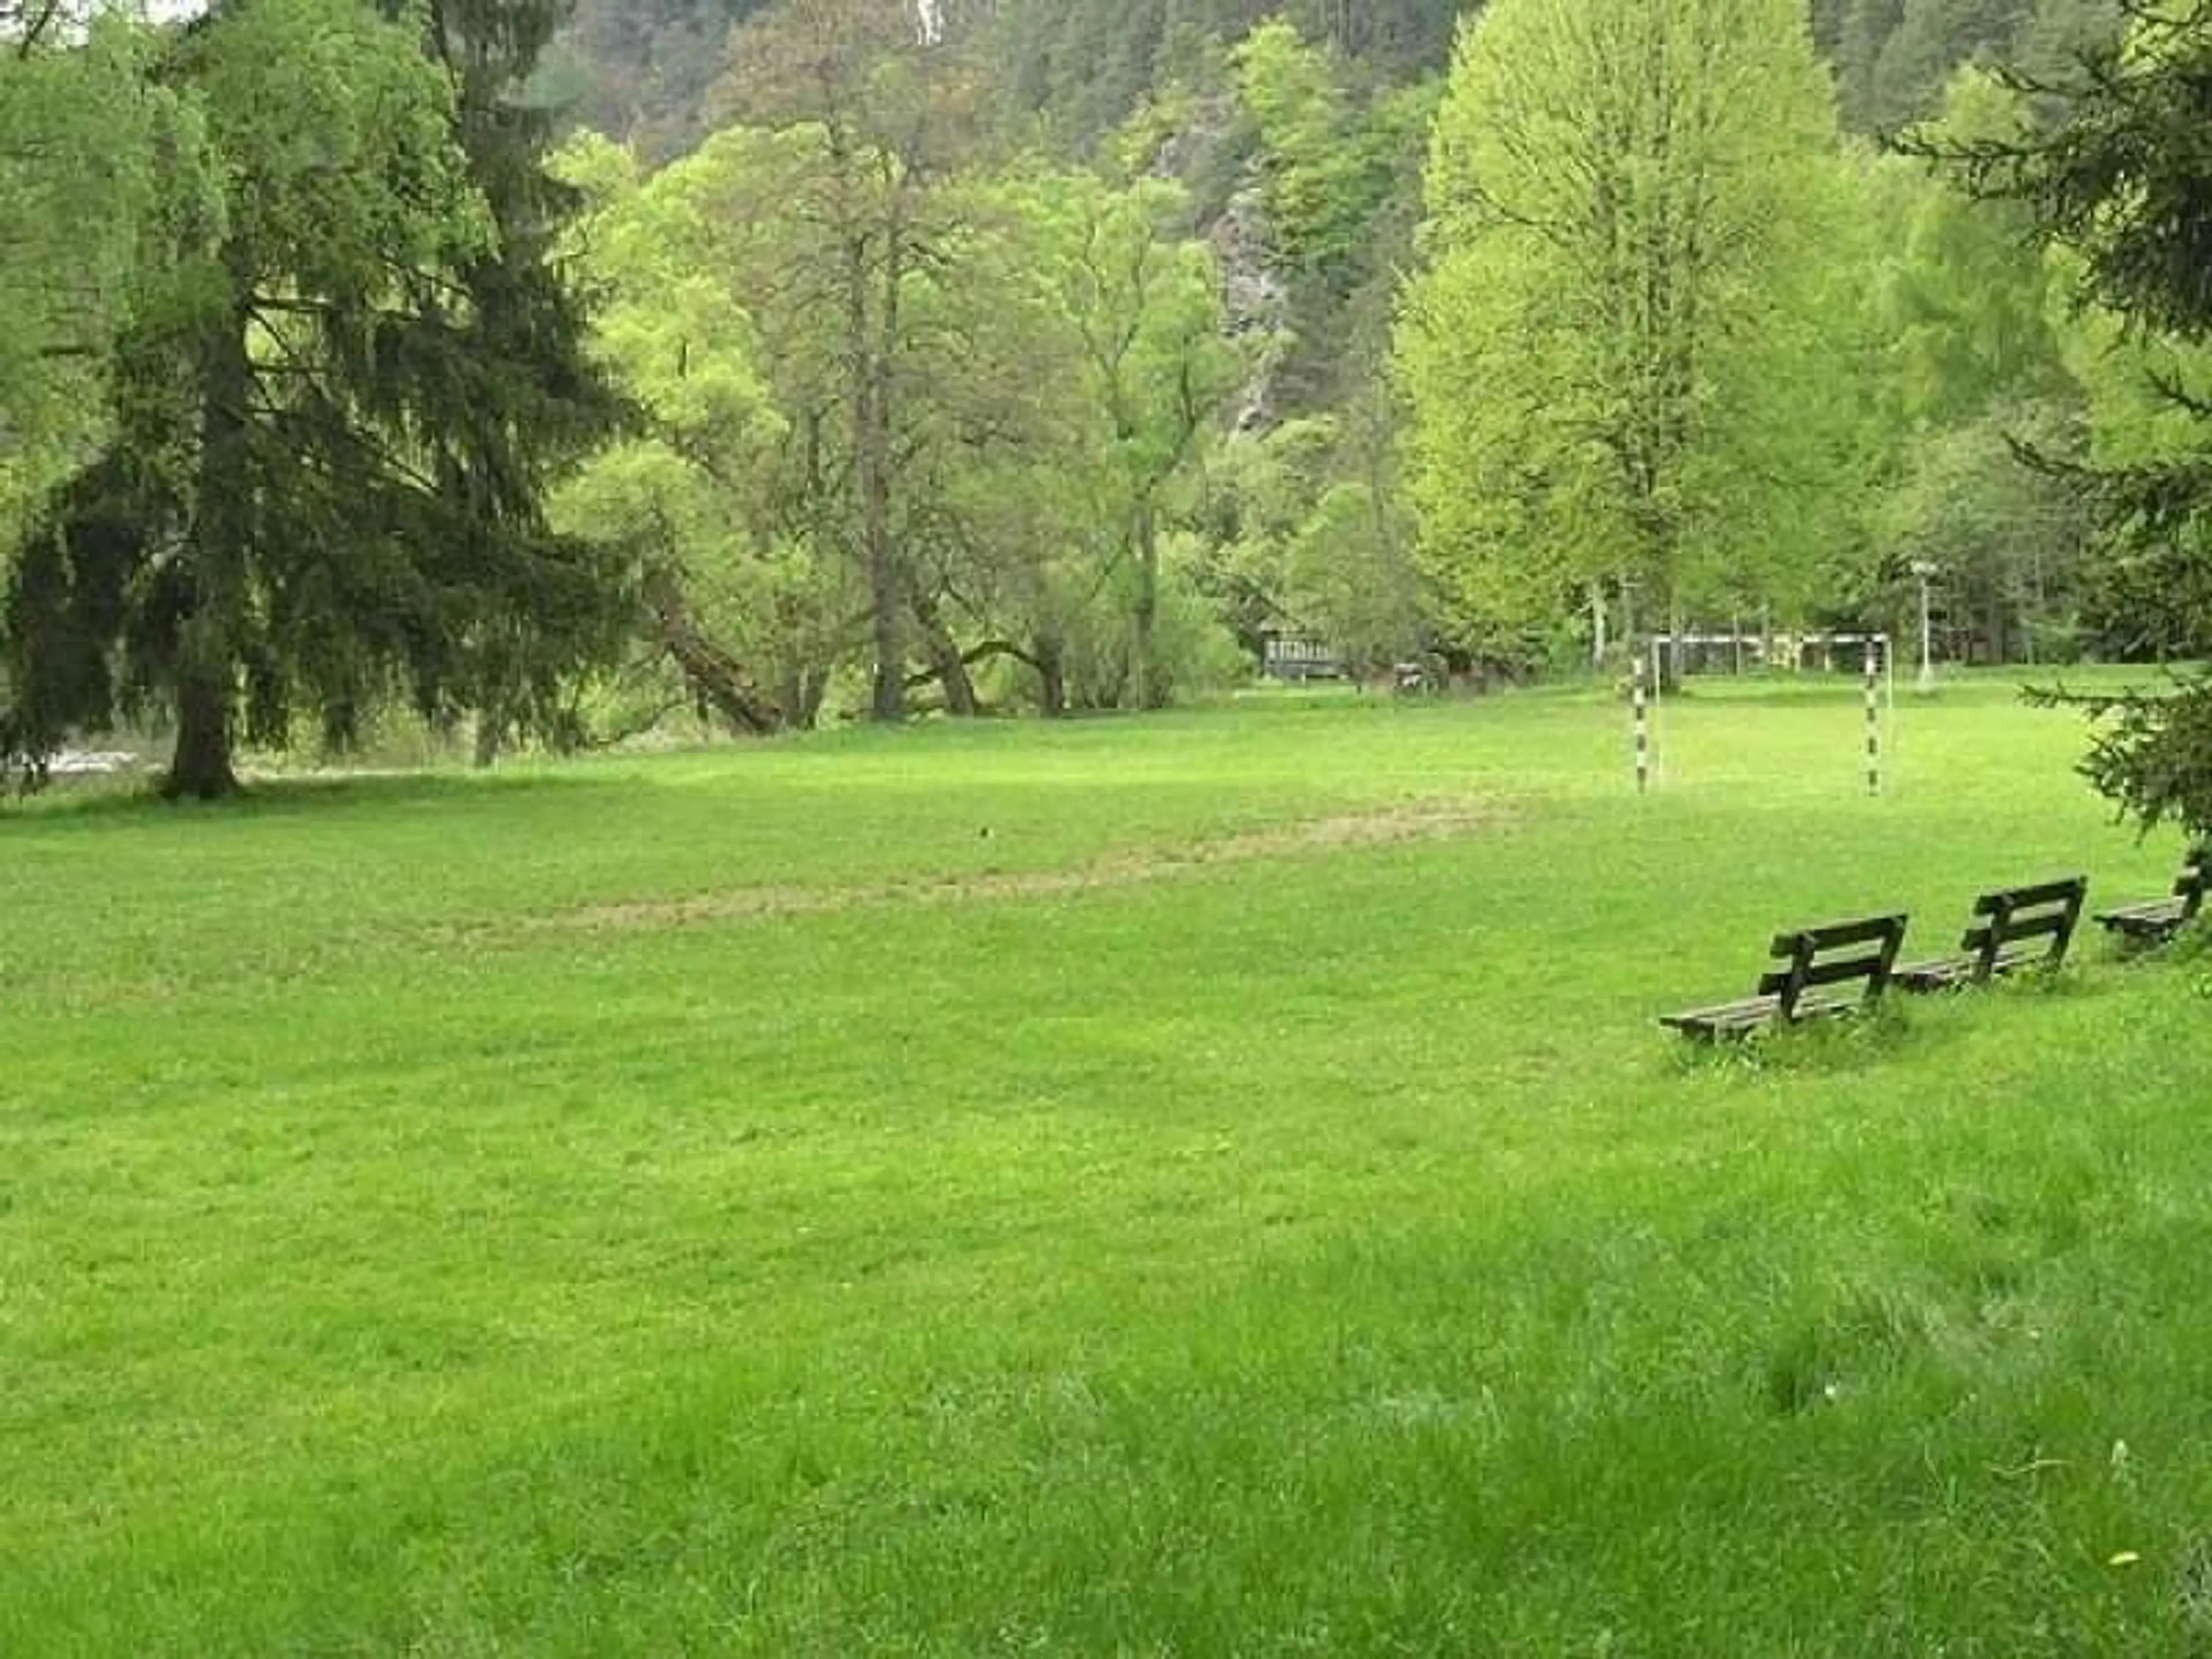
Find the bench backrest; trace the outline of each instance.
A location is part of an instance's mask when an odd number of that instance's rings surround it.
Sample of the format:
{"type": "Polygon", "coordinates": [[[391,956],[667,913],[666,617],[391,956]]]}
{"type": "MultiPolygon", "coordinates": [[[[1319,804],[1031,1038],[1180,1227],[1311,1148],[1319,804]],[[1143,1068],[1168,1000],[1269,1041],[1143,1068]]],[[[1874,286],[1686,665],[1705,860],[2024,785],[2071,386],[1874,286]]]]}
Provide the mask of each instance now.
{"type": "Polygon", "coordinates": [[[2191,846],[2185,855],[2184,864],[2172,890],[2173,895],[2182,900],[2181,915],[2184,920],[2192,919],[2202,906],[2209,883],[2212,883],[2212,843],[2200,842],[2191,846]]]}
{"type": "Polygon", "coordinates": [[[1906,929],[1907,915],[1899,914],[1863,919],[1777,934],[1771,945],[1771,956],[1786,965],[1767,971],[1759,981],[1759,994],[1777,997],[1779,1016],[1786,1021],[1793,1018],[1799,1000],[1808,990],[1863,980],[1863,999],[1871,1003],[1886,991],[1906,929]]]}
{"type": "Polygon", "coordinates": [[[1975,958],[1975,978],[1986,979],[1995,969],[2001,953],[2009,946],[2042,938],[2051,939],[2045,959],[2053,968],[2063,962],[2080,919],[2087,895],[2087,877],[2078,875],[2036,885],[1994,890],[1979,896],[1974,906],[1975,919],[1963,935],[1960,950],[1975,958]]]}

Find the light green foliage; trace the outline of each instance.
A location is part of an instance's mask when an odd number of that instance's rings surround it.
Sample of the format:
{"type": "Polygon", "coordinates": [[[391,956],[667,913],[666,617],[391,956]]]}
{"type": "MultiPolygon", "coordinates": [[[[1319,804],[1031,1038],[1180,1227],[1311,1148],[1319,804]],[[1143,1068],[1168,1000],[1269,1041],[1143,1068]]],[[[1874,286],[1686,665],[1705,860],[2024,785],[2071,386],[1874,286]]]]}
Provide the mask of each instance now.
{"type": "Polygon", "coordinates": [[[234,289],[210,304],[258,303],[264,324],[282,327],[285,296],[257,290],[295,286],[309,296],[398,296],[408,270],[454,265],[485,250],[493,235],[489,213],[470,180],[454,128],[455,90],[447,70],[422,52],[419,15],[389,20],[374,7],[343,0],[257,0],[220,16],[195,58],[194,86],[204,106],[222,185],[232,264],[224,279],[234,289]]]}
{"type": "Polygon", "coordinates": [[[2090,526],[2080,481],[2049,469],[2078,459],[2083,444],[2076,416],[2061,403],[1997,404],[1968,422],[1921,432],[1909,451],[1905,472],[1884,504],[1884,548],[1896,561],[1898,609],[1909,614],[1911,592],[1904,568],[1917,561],[1936,565],[1947,656],[1985,656],[1991,660],[2045,661],[2078,655],[2082,645],[2072,622],[2072,605],[2090,526]],[[2023,459],[2022,447],[2041,461],[2023,459]]]}
{"type": "Polygon", "coordinates": [[[1686,1061],[1653,1015],[1747,989],[1774,927],[1897,904],[1932,949],[1989,883],[2083,868],[2098,902],[2151,896],[2171,877],[2178,836],[2136,844],[2068,774],[2080,726],[1988,679],[1907,713],[1905,771],[1882,802],[1857,793],[1856,690],[1702,693],[1673,709],[1671,787],[1636,800],[1617,702],[1540,692],[1456,707],[1285,698],[1150,720],[844,732],[714,755],[272,788],[222,815],[58,801],[0,810],[14,885],[0,944],[10,1051],[0,1106],[0,1368],[7,1377],[0,1651],[22,1656],[875,1654],[2186,1655],[2200,1637],[2203,1517],[2212,1510],[2212,1219],[2204,965],[2087,966],[2055,988],[1914,1003],[1897,1031],[1686,1061]]]}
{"type": "Polygon", "coordinates": [[[2168,392],[2178,389],[2188,398],[2212,402],[2212,344],[2187,342],[2130,325],[2109,310],[2075,302],[2081,267],[2078,254],[2063,248],[2049,252],[2051,325],[2068,369],[2086,395],[2093,458],[2101,466],[2120,468],[2184,461],[2204,453],[2208,446],[2204,420],[2168,392]]]}
{"type": "Polygon", "coordinates": [[[204,198],[191,172],[198,155],[196,106],[148,81],[149,33],[118,12],[100,11],[80,41],[52,39],[27,51],[0,39],[0,568],[32,502],[86,459],[103,432],[104,390],[116,335],[131,316],[150,258],[161,258],[163,222],[189,216],[204,198]]]}
{"type": "Polygon", "coordinates": [[[1328,271],[1340,269],[1359,254],[1366,223],[1392,183],[1393,160],[1387,131],[1370,131],[1356,118],[1327,53],[1306,43],[1289,21],[1275,17],[1253,30],[1235,51],[1239,92],[1257,127],[1265,174],[1269,228],[1278,251],[1291,263],[1328,271]]]}
{"type": "MultiPolygon", "coordinates": [[[[731,252],[732,228],[714,206],[777,140],[768,135],[738,131],[719,136],[691,156],[645,179],[630,153],[592,134],[576,138],[556,161],[560,173],[586,192],[589,210],[574,229],[577,260],[599,300],[595,346],[641,410],[643,429],[608,447],[562,486],[552,505],[556,524],[623,549],[651,600],[657,596],[758,677],[763,695],[757,711],[769,721],[810,724],[828,677],[854,643],[850,619],[864,603],[833,540],[804,534],[780,489],[783,451],[793,432],[760,368],[763,350],[741,291],[742,269],[731,252]]],[[[647,623],[648,647],[657,656],[671,649],[663,619],[647,623]]]]}
{"type": "Polygon", "coordinates": [[[2053,331],[2082,398],[2081,457],[2095,472],[2070,482],[2083,513],[2100,507],[2103,534],[2086,563],[2084,623],[2100,650],[2130,658],[2189,653],[2212,609],[2212,523],[2180,515],[2153,535],[2130,534],[2128,514],[2094,496],[2098,478],[2153,477],[2167,468],[2184,479],[2203,467],[2212,447],[2202,408],[2212,404],[2212,343],[2185,341],[2130,325],[2108,310],[2078,301],[2081,257],[2069,248],[2051,250],[2053,331]]]}
{"type": "Polygon", "coordinates": [[[1176,234],[1182,216],[1182,192],[1168,181],[1143,178],[1121,185],[1089,176],[1049,177],[1026,197],[1037,253],[1078,405],[1071,410],[1082,448],[1066,460],[1088,476],[1080,488],[1098,556],[1094,568],[1111,572],[1127,598],[1129,697],[1142,706],[1160,702],[1173,694],[1176,667],[1153,634],[1164,592],[1160,544],[1207,435],[1239,378],[1239,357],[1223,336],[1218,272],[1205,246],[1176,234]]]}
{"type": "Polygon", "coordinates": [[[648,180],[604,140],[580,140],[564,165],[599,204],[580,234],[581,254],[607,301],[599,338],[647,417],[645,434],[601,456],[562,495],[563,521],[625,544],[643,565],[680,585],[689,618],[772,693],[777,720],[809,720],[830,672],[853,659],[866,611],[848,400],[876,383],[852,379],[848,312],[831,298],[856,294],[867,315],[868,349],[896,401],[884,482],[915,653],[937,672],[981,672],[983,689],[1061,711],[1139,698],[1146,678],[1160,697],[1211,681],[1184,577],[1165,569],[1160,545],[1237,364],[1221,336],[1216,276],[1204,247],[1177,235],[1185,203],[1177,186],[1152,178],[1118,185],[1088,173],[975,173],[934,180],[926,198],[857,204],[869,175],[825,169],[826,130],[803,123],[781,131],[734,126],[648,180]],[[879,243],[867,243],[871,286],[844,289],[840,269],[855,229],[914,238],[890,313],[879,243]],[[1170,608],[1179,618],[1143,671],[1139,634],[1170,608]]]}
{"type": "Polygon", "coordinates": [[[1271,625],[1322,640],[1355,672],[1370,672],[1419,654],[1425,639],[1407,531],[1386,491],[1370,481],[1339,476],[1338,465],[1348,446],[1337,421],[1312,417],[1288,422],[1263,434],[1240,434],[1221,447],[1209,464],[1207,518],[1220,540],[1209,581],[1248,638],[1271,625]]]}
{"type": "MultiPolygon", "coordinates": [[[[1401,273],[1410,262],[1427,131],[1443,88],[1440,77],[1378,82],[1319,32],[1303,34],[1289,20],[1276,17],[1255,27],[1232,52],[1237,100],[1251,134],[1247,173],[1261,185],[1247,260],[1263,260],[1286,301],[1262,380],[1269,418],[1341,412],[1374,396],[1386,353],[1391,300],[1401,273]]],[[[1351,458],[1341,458],[1342,471],[1356,472],[1351,458]]]]}
{"type": "Polygon", "coordinates": [[[1298,530],[1327,483],[1328,457],[1337,437],[1334,421],[1312,417],[1286,421],[1267,432],[1231,434],[1207,459],[1201,517],[1209,546],[1209,585],[1218,596],[1223,616],[1257,653],[1263,629],[1289,627],[1304,634],[1320,633],[1321,622],[1305,612],[1306,594],[1296,591],[1291,558],[1298,530]]]}
{"type": "Polygon", "coordinates": [[[948,448],[990,427],[987,379],[959,323],[958,273],[975,238],[956,185],[978,141],[977,87],[970,59],[948,45],[918,45],[910,9],[895,0],[788,0],[750,23],[733,48],[742,68],[728,91],[750,123],[722,136],[746,149],[747,163],[719,179],[708,206],[762,333],[774,396],[794,423],[789,497],[811,534],[839,548],[866,584],[871,716],[881,721],[904,718],[916,659],[957,714],[977,713],[975,690],[944,612],[949,536],[935,506],[948,448]]]}
{"type": "Polygon", "coordinates": [[[961,374],[972,377],[946,410],[955,422],[975,422],[991,441],[945,446],[939,513],[950,529],[941,559],[960,630],[989,650],[977,660],[995,696],[1058,715],[1072,706],[1111,707],[1127,678],[1128,655],[1122,481],[1090,379],[1078,307],[1088,293],[1070,275],[1108,189],[1089,175],[1017,173],[965,179],[960,196],[975,230],[939,300],[938,319],[967,343],[961,374]]]}
{"type": "Polygon", "coordinates": [[[1381,672],[1396,662],[1419,657],[1427,639],[1417,575],[1409,555],[1411,538],[1393,502],[1373,483],[1340,477],[1328,484],[1297,529],[1288,558],[1291,586],[1299,613],[1313,617],[1323,637],[1354,672],[1381,672]]]}
{"type": "Polygon", "coordinates": [[[1851,178],[1837,149],[1831,102],[1797,7],[1780,0],[1502,0],[1468,27],[1431,143],[1424,237],[1429,266],[1407,291],[1396,353],[1400,381],[1412,405],[1408,483],[1449,627],[1468,640],[1502,642],[1552,617],[1588,580],[1613,576],[1634,584],[1644,623],[1667,621],[1682,603],[1788,595],[1792,568],[1820,557],[1857,442],[1863,273],[1851,178]]]}
{"type": "MultiPolygon", "coordinates": [[[[2019,204],[1978,202],[1914,164],[1898,163],[1902,189],[1887,206],[1901,219],[1901,252],[1891,301],[1902,410],[1909,421],[1945,424],[1973,418],[1993,400],[2070,396],[2072,388],[2053,329],[2055,291],[2047,262],[2034,242],[2029,216],[2019,204]]],[[[2028,116],[2022,101],[1984,74],[1968,71],[1954,82],[1937,132],[1942,142],[2014,142],[2026,135],[2028,116]]]]}
{"type": "MultiPolygon", "coordinates": [[[[2129,7],[2130,32],[2047,109],[2047,118],[2026,143],[1956,147],[1952,154],[1972,189],[2029,206],[2039,232],[2067,251],[2069,280],[2076,302],[2107,310],[2155,356],[2166,343],[2183,349],[2169,360],[2156,394],[2197,425],[2197,444],[2167,449],[2168,433],[2139,416],[2100,422],[2108,453],[2116,423],[2124,433],[2121,460],[2102,459],[2089,472],[2100,539],[2096,605],[2106,639],[2133,653],[2196,655],[2212,635],[2212,407],[2199,380],[2212,335],[2212,157],[2203,112],[2212,103],[2212,7],[2152,0],[2129,7]]],[[[2198,668],[2157,692],[2088,702],[2112,722],[2100,731],[2081,768],[2097,788],[2145,826],[2172,820],[2201,835],[2212,830],[2212,677],[2198,668]]]]}
{"type": "MultiPolygon", "coordinates": [[[[1884,496],[1875,514],[1881,567],[1868,574],[1868,598],[1887,604],[1893,625],[1908,622],[1917,604],[1910,564],[1933,563],[1945,654],[2003,659],[2075,649],[2074,598],[2088,529],[2087,502],[2078,483],[2048,471],[2082,459],[2082,391],[2069,364],[2063,289],[2019,205],[1976,201],[1917,160],[1885,161],[1875,183],[1877,222],[1896,228],[1878,299],[1888,366],[1884,496]]],[[[1942,143],[2015,143],[2029,131],[2022,100],[1983,72],[1966,70],[1954,81],[1936,137],[1942,143]]]]}
{"type": "Polygon", "coordinates": [[[1181,188],[1166,180],[1142,177],[1123,185],[1083,175],[1058,175],[1042,185],[1037,204],[1053,217],[1047,267],[1087,383],[1088,398],[1110,434],[1109,467],[1117,476],[1126,509],[1184,465],[1194,432],[1212,414],[1238,366],[1222,337],[1218,272],[1204,244],[1177,235],[1186,202],[1181,188]]]}

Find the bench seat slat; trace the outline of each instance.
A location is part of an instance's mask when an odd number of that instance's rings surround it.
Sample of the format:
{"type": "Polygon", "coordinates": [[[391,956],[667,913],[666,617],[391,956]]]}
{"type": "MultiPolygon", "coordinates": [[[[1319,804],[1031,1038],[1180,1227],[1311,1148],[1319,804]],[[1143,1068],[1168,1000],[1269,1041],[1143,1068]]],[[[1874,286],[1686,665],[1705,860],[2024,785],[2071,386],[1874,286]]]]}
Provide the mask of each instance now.
{"type": "Polygon", "coordinates": [[[2108,926],[2124,926],[2136,922],[2160,923],[2181,920],[2184,906],[2182,900],[2167,898],[2114,908],[2097,914],[2096,920],[2108,926]]]}
{"type": "Polygon", "coordinates": [[[2169,899],[2124,907],[2099,914],[2095,919],[2109,932],[2136,942],[2160,942],[2172,936],[2191,916],[2184,901],[2169,899]]]}
{"type": "Polygon", "coordinates": [[[1893,981],[1908,989],[1921,992],[1937,991],[1971,982],[1978,967],[1978,957],[1971,957],[1936,959],[1901,966],[1893,970],[1893,981]]]}
{"type": "Polygon", "coordinates": [[[1663,1017],[1660,1023],[1690,1035],[1711,1036],[1749,1030],[1770,1021],[1778,1011],[1778,999],[1768,995],[1663,1017]]]}
{"type": "Polygon", "coordinates": [[[2116,907],[2096,914],[2095,920],[2106,929],[2137,941],[2162,939],[2197,916],[2205,896],[2208,881],[2212,881],[2212,843],[2198,842],[2189,848],[2169,897],[2116,907]]]}
{"type": "MultiPolygon", "coordinates": [[[[1973,983],[1981,964],[1978,954],[1948,958],[1936,959],[1898,967],[1892,980],[1914,991],[1936,991],[1973,983]]],[[[1995,976],[2049,964],[2049,953],[2039,951],[2000,953],[1988,969],[1995,976]]]]}
{"type": "MultiPolygon", "coordinates": [[[[1779,998],[1771,995],[1662,1017],[1660,1024],[1688,1034],[1710,1036],[1743,1034],[1773,1022],[1779,1012],[1779,998]]],[[[1794,1018],[1798,1020],[1842,1016],[1859,1012],[1863,1005],[1860,998],[1807,997],[1797,1002],[1794,1018]]]]}

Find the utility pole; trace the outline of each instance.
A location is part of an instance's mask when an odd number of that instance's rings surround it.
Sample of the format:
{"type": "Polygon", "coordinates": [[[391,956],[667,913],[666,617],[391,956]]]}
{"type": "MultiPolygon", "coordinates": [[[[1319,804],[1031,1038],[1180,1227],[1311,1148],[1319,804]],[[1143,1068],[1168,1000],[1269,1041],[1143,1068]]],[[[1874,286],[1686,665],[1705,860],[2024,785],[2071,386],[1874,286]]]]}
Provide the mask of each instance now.
{"type": "Polygon", "coordinates": [[[1920,664],[1917,684],[1917,693],[1924,695],[1935,690],[1936,681],[1932,661],[1930,613],[1930,580],[1939,572],[1939,567],[1930,561],[1915,560],[1909,568],[1919,582],[1920,664]]]}

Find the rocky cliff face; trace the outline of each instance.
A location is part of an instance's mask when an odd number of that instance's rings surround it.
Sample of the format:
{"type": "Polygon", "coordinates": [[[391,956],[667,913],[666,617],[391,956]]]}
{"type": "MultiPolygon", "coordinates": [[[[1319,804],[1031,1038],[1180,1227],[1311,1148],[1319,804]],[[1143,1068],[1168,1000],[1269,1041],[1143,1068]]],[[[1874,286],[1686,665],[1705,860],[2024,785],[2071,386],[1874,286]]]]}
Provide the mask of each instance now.
{"type": "Polygon", "coordinates": [[[1292,295],[1278,266],[1257,164],[1249,157],[1236,157],[1237,111],[1233,95],[1223,92],[1200,100],[1190,117],[1161,143],[1149,170],[1156,176],[1174,179],[1191,189],[1199,215],[1199,229],[1212,249],[1220,270],[1226,331],[1244,347],[1251,373],[1237,401],[1236,427],[1241,433],[1263,429],[1276,419],[1275,375],[1291,337],[1292,295]],[[1226,173],[1234,179],[1224,201],[1209,202],[1204,182],[1226,173]]]}
{"type": "Polygon", "coordinates": [[[1261,188],[1255,177],[1243,183],[1206,232],[1223,273],[1225,317],[1230,333],[1248,345],[1252,374],[1240,393],[1235,424],[1239,432],[1259,430],[1274,423],[1274,376],[1290,343],[1290,291],[1273,264],[1261,188]]]}

